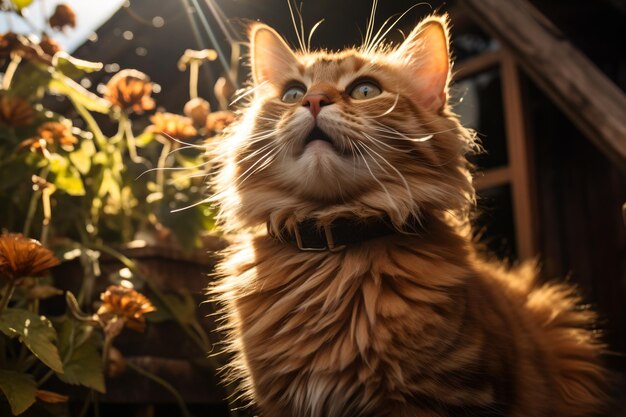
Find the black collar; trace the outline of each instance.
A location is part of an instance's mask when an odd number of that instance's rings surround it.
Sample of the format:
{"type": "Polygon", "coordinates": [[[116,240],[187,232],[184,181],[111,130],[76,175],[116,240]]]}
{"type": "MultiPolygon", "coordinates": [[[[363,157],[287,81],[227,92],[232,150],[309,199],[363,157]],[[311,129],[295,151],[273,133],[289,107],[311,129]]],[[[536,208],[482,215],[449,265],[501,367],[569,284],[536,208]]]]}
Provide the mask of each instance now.
{"type": "Polygon", "coordinates": [[[412,217],[405,224],[402,232],[395,228],[388,216],[361,219],[343,218],[336,219],[328,225],[320,226],[316,219],[308,218],[296,223],[293,233],[282,228],[283,232],[279,236],[272,232],[268,223],[268,234],[275,239],[292,244],[302,251],[329,251],[333,252],[342,250],[347,246],[382,237],[398,233],[414,234],[424,229],[423,221],[412,217]]]}

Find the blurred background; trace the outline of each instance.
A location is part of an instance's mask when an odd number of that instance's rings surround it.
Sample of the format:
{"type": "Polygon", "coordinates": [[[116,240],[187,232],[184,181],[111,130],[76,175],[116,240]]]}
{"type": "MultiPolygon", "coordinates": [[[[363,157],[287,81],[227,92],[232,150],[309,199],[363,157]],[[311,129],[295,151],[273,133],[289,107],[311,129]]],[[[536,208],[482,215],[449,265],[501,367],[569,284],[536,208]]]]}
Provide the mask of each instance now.
{"type": "MultiPolygon", "coordinates": [[[[537,259],[543,279],[564,278],[580,287],[586,301],[601,315],[600,327],[612,353],[606,357],[611,368],[623,375],[626,371],[626,197],[626,3],[621,0],[518,0],[510,1],[482,0],[416,1],[394,0],[379,3],[375,19],[377,29],[388,18],[409,11],[386,37],[399,42],[423,16],[433,13],[449,13],[452,24],[452,48],[455,59],[452,104],[466,126],[476,129],[486,152],[474,157],[479,200],[474,234],[496,256],[512,264],[522,260],[537,259]]],[[[225,111],[231,94],[247,85],[246,28],[251,21],[259,20],[273,26],[292,45],[298,45],[287,0],[174,0],[88,1],[66,1],[77,13],[77,27],[53,35],[54,39],[76,58],[104,63],[102,70],[83,74],[76,81],[86,89],[103,95],[112,76],[125,68],[134,68],[150,76],[158,110],[182,114],[189,99],[189,75],[176,65],[187,49],[216,51],[216,57],[198,66],[198,95],[208,101],[212,111],[225,111]]],[[[167,376],[179,389],[194,415],[228,415],[214,379],[203,380],[171,342],[176,330],[168,330],[169,342],[132,335],[120,348],[128,357],[164,359],[153,363],[155,374],[167,376]]],[[[312,38],[312,47],[335,50],[361,43],[372,6],[369,1],[306,0],[300,9],[306,31],[323,19],[312,38]]],[[[100,400],[104,411],[121,416],[175,416],[180,410],[160,385],[123,374],[100,400]]],[[[167,261],[173,278],[163,278],[165,287],[188,286],[196,300],[202,299],[203,276],[209,263],[173,257],[167,261]],[[181,262],[192,282],[185,281],[179,272],[181,262]]],[[[45,107],[72,120],[74,127],[83,128],[86,124],[67,96],[45,96],[45,107]]],[[[0,31],[33,31],[31,27],[16,18],[0,20],[0,31]]],[[[43,21],[54,5],[52,1],[29,12],[32,22],[43,21]]],[[[103,115],[95,115],[106,135],[114,135],[117,125],[103,115]]],[[[171,258],[172,248],[136,254],[151,263],[159,255],[171,258]]],[[[140,131],[151,123],[137,116],[133,126],[140,131]]],[[[168,220],[171,224],[184,220],[184,211],[168,220]]],[[[211,312],[200,307],[199,317],[211,312]]]]}

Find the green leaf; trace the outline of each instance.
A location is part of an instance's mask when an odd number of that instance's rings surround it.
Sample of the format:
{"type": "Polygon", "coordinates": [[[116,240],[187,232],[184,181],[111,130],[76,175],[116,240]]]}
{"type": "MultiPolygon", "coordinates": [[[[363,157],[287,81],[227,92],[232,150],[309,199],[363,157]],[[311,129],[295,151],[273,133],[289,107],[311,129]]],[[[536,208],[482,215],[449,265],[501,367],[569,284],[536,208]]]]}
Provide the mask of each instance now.
{"type": "Polygon", "coordinates": [[[94,62],[78,59],[62,51],[55,53],[51,64],[59,71],[65,75],[73,79],[77,79],[87,73],[102,70],[103,64],[99,62],[94,62]]]}
{"type": "Polygon", "coordinates": [[[23,309],[7,308],[0,316],[0,331],[11,338],[18,337],[23,344],[38,358],[46,365],[58,373],[63,373],[63,368],[55,342],[57,337],[56,332],[49,320],[44,317],[23,309]]]}
{"type": "Polygon", "coordinates": [[[49,90],[53,93],[67,96],[71,99],[80,104],[89,110],[101,113],[109,113],[110,107],[110,103],[107,101],[92,93],[70,78],[65,76],[58,72],[55,72],[49,84],[49,90]]]}
{"type": "Polygon", "coordinates": [[[78,170],[81,174],[86,175],[90,171],[91,167],[91,156],[93,156],[95,152],[95,148],[91,140],[83,140],[81,143],[80,148],[76,150],[69,154],[69,158],[73,164],[78,170]]]}
{"type": "Polygon", "coordinates": [[[103,197],[108,194],[112,199],[118,201],[121,196],[121,192],[119,183],[115,179],[113,174],[111,170],[107,169],[103,170],[102,182],[98,191],[98,196],[103,197]]]}
{"type": "Polygon", "coordinates": [[[86,194],[83,182],[79,172],[74,166],[68,166],[65,170],[58,173],[57,174],[54,180],[54,183],[58,189],[65,191],[68,194],[74,196],[82,196],[86,194]]]}
{"type": "Polygon", "coordinates": [[[153,132],[145,131],[134,139],[137,147],[142,148],[144,148],[154,140],[155,136],[153,132]]]}
{"type": "Polygon", "coordinates": [[[27,98],[33,97],[40,93],[44,87],[47,87],[52,77],[48,70],[29,62],[22,62],[18,70],[11,81],[10,89],[12,94],[22,97],[27,98]]]}
{"type": "Polygon", "coordinates": [[[61,380],[72,385],[82,385],[96,390],[101,393],[105,393],[105,383],[104,372],[102,362],[97,346],[98,342],[93,332],[93,328],[81,324],[75,320],[67,318],[62,324],[59,330],[59,347],[64,357],[64,374],[58,375],[61,380]]]}
{"type": "Polygon", "coordinates": [[[24,8],[29,6],[33,1],[34,0],[11,0],[11,1],[15,6],[17,9],[21,11],[24,8]]]}
{"type": "Polygon", "coordinates": [[[69,164],[68,160],[62,156],[56,153],[51,153],[48,159],[50,164],[49,166],[51,173],[58,174],[68,169],[69,164]]]}
{"type": "Polygon", "coordinates": [[[0,370],[0,389],[7,399],[10,405],[12,413],[15,415],[19,415],[25,411],[35,402],[37,386],[34,378],[30,375],[13,371],[5,370],[0,370]]]}
{"type": "Polygon", "coordinates": [[[107,164],[109,159],[106,153],[101,151],[99,151],[94,155],[93,160],[93,164],[96,165],[105,165],[107,164]]]}
{"type": "Polygon", "coordinates": [[[196,302],[189,292],[183,292],[179,294],[163,294],[161,299],[156,297],[152,297],[151,300],[156,308],[156,311],[147,314],[146,317],[149,321],[158,322],[165,321],[174,319],[183,324],[192,324],[196,319],[196,302]]]}

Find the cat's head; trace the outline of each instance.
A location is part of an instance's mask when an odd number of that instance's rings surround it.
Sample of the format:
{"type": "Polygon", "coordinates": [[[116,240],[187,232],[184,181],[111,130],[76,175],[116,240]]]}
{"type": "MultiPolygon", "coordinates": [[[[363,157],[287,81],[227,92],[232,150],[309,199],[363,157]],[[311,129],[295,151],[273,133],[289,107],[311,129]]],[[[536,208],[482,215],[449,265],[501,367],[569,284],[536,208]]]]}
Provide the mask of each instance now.
{"type": "Polygon", "coordinates": [[[432,211],[459,212],[466,210],[473,199],[473,190],[464,154],[473,143],[473,136],[459,124],[448,105],[448,87],[451,71],[447,17],[432,16],[422,21],[398,47],[367,45],[338,52],[315,51],[293,51],[274,30],[263,24],[254,24],[250,29],[252,78],[253,84],[248,106],[242,111],[241,121],[233,127],[219,147],[222,168],[215,185],[222,212],[230,227],[254,226],[270,220],[274,227],[305,217],[317,217],[323,222],[338,217],[388,215],[398,227],[410,216],[432,211]]]}

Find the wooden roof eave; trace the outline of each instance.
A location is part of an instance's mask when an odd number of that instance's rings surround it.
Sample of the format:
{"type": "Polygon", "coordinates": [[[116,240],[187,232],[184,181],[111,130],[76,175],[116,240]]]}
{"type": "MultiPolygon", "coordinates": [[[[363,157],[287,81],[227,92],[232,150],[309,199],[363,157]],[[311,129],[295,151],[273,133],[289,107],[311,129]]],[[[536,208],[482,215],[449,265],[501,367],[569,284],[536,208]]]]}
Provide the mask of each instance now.
{"type": "Polygon", "coordinates": [[[626,95],[580,51],[572,45],[554,25],[526,0],[462,0],[460,5],[465,8],[473,19],[510,49],[519,64],[534,81],[555,103],[582,132],[611,160],[622,170],[626,172],[626,95]]]}

